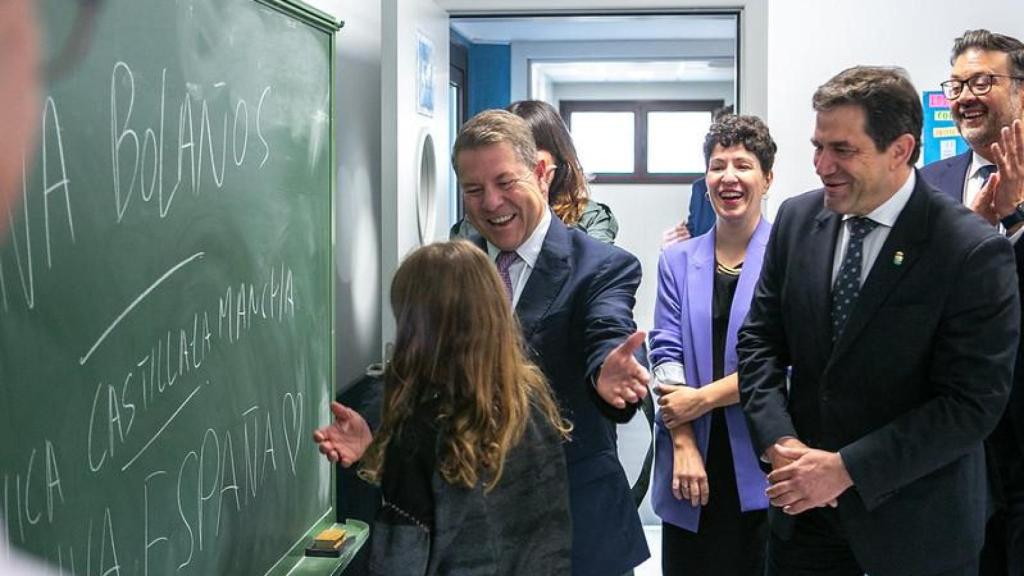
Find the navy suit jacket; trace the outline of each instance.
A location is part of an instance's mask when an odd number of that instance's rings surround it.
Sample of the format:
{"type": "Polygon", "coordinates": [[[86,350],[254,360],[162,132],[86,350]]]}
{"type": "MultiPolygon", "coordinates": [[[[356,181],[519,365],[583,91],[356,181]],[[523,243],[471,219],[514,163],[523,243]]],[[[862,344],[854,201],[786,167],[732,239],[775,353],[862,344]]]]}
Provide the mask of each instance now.
{"type": "Polygon", "coordinates": [[[973,153],[969,151],[962,154],[934,162],[922,168],[919,173],[928,183],[938,190],[949,195],[954,201],[962,203],[963,195],[963,190],[973,153]]]}
{"type": "MultiPolygon", "coordinates": [[[[1003,484],[1009,472],[1006,468],[1015,464],[1020,465],[1024,448],[1024,376],[1024,351],[1018,351],[1013,388],[1006,411],[996,430],[989,438],[986,443],[997,474],[993,477],[993,488],[997,497],[1001,499],[1008,487],[1003,484]]],[[[960,201],[973,153],[969,151],[962,154],[927,165],[920,172],[921,176],[934,187],[960,201]]],[[[1019,240],[1014,247],[1017,266],[1018,284],[1024,299],[1024,240],[1019,240]]]]}
{"type": "MultiPolygon", "coordinates": [[[[872,266],[842,334],[833,345],[831,334],[831,275],[841,216],[825,208],[821,189],[784,201],[773,228],[751,310],[738,339],[740,395],[757,453],[761,453],[782,436],[795,436],[814,448],[839,452],[855,485],[840,495],[837,511],[846,540],[862,568],[874,576],[939,573],[975,559],[983,542],[988,490],[982,441],[995,428],[1008,398],[1020,327],[1020,309],[1012,248],[1004,236],[918,177],[916,186],[872,266]]],[[[770,525],[777,535],[787,539],[793,518],[771,508],[770,525]]]]}
{"type": "MultiPolygon", "coordinates": [[[[632,314],[642,273],[638,259],[620,248],[597,241],[576,229],[569,229],[554,215],[537,261],[517,304],[516,312],[531,359],[540,367],[551,385],[565,417],[573,423],[572,440],[565,445],[570,487],[569,491],[573,533],[572,554],[573,574],[581,576],[620,576],[650,556],[625,471],[617,458],[615,423],[627,421],[636,413],[637,404],[618,411],[599,398],[592,383],[607,354],[637,329],[632,314]]],[[[471,239],[484,248],[484,239],[477,234],[471,239]]]]}
{"type": "Polygon", "coordinates": [[[691,237],[696,237],[702,235],[711,230],[715,223],[717,216],[707,195],[708,187],[707,189],[706,179],[702,177],[694,182],[691,188],[691,195],[689,205],[689,213],[687,221],[687,227],[691,237]]]}

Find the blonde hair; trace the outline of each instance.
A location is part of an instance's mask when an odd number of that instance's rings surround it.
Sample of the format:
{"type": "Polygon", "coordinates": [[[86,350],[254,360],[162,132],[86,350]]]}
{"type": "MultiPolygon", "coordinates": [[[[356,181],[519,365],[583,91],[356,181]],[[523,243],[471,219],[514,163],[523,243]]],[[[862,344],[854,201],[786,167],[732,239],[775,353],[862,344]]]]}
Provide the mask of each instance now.
{"type": "Polygon", "coordinates": [[[521,439],[533,407],[566,438],[571,427],[562,418],[542,372],[525,356],[518,325],[495,267],[481,250],[464,240],[426,245],[410,254],[396,272],[391,289],[391,303],[398,323],[394,355],[386,371],[382,424],[364,458],[360,474],[367,481],[379,482],[388,446],[419,404],[435,397],[439,410],[437,421],[441,446],[438,469],[449,484],[472,487],[482,480],[489,491],[501,477],[507,453],[521,439]]]}

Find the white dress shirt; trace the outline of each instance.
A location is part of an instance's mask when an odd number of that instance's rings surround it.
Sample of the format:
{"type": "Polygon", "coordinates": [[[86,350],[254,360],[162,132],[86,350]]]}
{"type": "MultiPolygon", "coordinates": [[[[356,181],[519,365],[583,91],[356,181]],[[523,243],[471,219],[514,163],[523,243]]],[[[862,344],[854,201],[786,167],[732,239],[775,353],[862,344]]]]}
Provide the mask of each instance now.
{"type": "MultiPolygon", "coordinates": [[[[863,285],[875,261],[879,255],[883,245],[897,219],[909,200],[914,188],[916,180],[915,173],[912,169],[906,182],[899,188],[895,194],[874,210],[863,216],[874,221],[879,225],[865,236],[862,247],[863,257],[861,269],[860,284],[863,285]]],[[[855,215],[844,215],[839,239],[834,255],[831,281],[834,286],[849,243],[850,233],[847,223],[855,215]]]]}
{"type": "Polygon", "coordinates": [[[972,153],[972,161],[967,172],[962,194],[963,204],[969,207],[984,184],[985,180],[979,172],[982,167],[991,165],[993,164],[976,153],[972,153]]]}
{"type": "MultiPolygon", "coordinates": [[[[509,266],[509,275],[512,287],[512,308],[515,309],[521,294],[530,276],[542,249],[544,240],[551,224],[551,210],[545,209],[541,219],[532,233],[515,251],[520,258],[509,266]]],[[[487,250],[492,262],[496,259],[501,250],[487,241],[487,250]]]]}

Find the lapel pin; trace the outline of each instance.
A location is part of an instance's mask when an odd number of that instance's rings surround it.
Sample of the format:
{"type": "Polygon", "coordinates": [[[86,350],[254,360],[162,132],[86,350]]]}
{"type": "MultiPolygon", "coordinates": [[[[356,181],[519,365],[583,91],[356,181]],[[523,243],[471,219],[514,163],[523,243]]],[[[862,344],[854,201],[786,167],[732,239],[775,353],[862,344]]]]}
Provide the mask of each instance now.
{"type": "Polygon", "coordinates": [[[896,266],[901,266],[904,260],[904,253],[901,251],[896,251],[893,258],[893,264],[896,266]]]}

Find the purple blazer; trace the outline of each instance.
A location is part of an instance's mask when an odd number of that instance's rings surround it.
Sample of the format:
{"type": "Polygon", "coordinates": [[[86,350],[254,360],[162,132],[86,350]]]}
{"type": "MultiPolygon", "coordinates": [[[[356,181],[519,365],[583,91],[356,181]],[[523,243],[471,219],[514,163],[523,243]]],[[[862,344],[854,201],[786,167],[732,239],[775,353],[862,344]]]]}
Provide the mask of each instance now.
{"type": "MultiPolygon", "coordinates": [[[[715,267],[714,246],[715,231],[713,227],[708,233],[664,249],[659,262],[658,296],[650,339],[650,356],[652,366],[671,361],[683,364],[688,385],[700,388],[713,380],[712,335],[712,302],[715,267]]],[[[767,509],[768,503],[766,495],[767,481],[754,451],[742,409],[737,403],[724,409],[733,460],[741,511],[767,509]]],[[[691,531],[697,532],[701,509],[672,496],[673,451],[671,435],[658,416],[655,428],[655,458],[652,492],[652,504],[655,512],[664,521],[691,531]]],[[[726,340],[724,365],[726,375],[737,371],[736,336],[747,314],[760,273],[771,226],[763,218],[759,223],[749,244],[731,308],[726,340]]],[[[712,416],[708,413],[692,423],[701,455],[706,457],[712,416]]]]}

